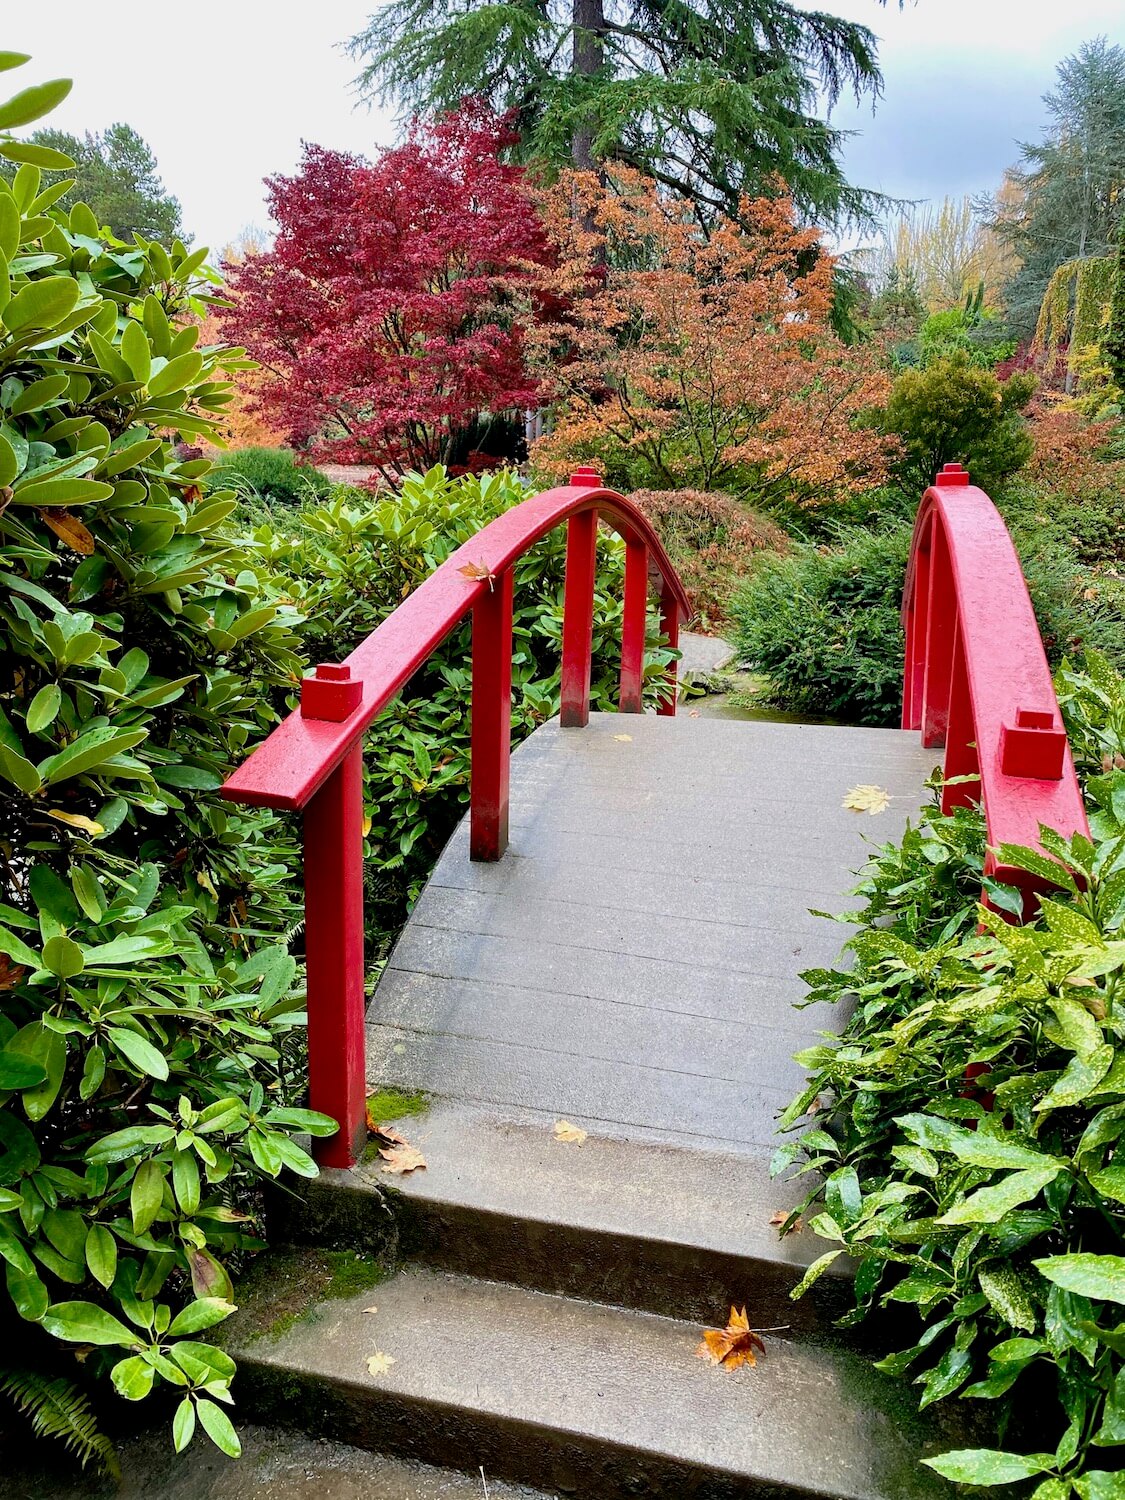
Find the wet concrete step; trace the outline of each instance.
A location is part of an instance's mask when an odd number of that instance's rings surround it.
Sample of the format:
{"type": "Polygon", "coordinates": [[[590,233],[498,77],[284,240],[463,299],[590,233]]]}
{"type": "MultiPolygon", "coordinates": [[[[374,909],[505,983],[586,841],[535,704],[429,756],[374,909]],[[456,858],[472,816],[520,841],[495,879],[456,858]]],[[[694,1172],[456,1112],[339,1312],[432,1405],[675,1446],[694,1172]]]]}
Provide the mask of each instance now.
{"type": "Polygon", "coordinates": [[[886,1381],[852,1353],[792,1343],[766,1333],[767,1350],[755,1367],[728,1371],[695,1357],[701,1330],[691,1323],[413,1267],[358,1295],[294,1308],[290,1292],[283,1317],[272,1324],[268,1294],[227,1343],[240,1362],[239,1407],[342,1441],[429,1463],[456,1465],[585,1500],[631,1500],[639,1495],[697,1499],[934,1500],[953,1491],[917,1463],[920,1457],[958,1443],[959,1436],[919,1422],[909,1388],[886,1381]]]}
{"type": "Polygon", "coordinates": [[[656,1139],[627,1140],[590,1133],[580,1145],[556,1140],[553,1117],[528,1115],[518,1121],[495,1118],[463,1105],[438,1103],[422,1114],[397,1121],[398,1128],[426,1155],[427,1167],[403,1178],[384,1174],[377,1153],[353,1172],[327,1171],[303,1186],[300,1200],[287,1193],[277,1201],[271,1231],[273,1240],[394,1252],[442,1269],[507,1281],[539,1291],[582,1297],[699,1321],[721,1318],[732,1303],[747,1304],[758,1326],[786,1325],[795,1333],[824,1332],[851,1303],[848,1262],[840,1261],[796,1304],[788,1296],[808,1265],[827,1248],[807,1228],[780,1238],[771,1218],[801,1202],[802,1185],[769,1180],[767,1159],[687,1142],[680,1148],[656,1139]]]}

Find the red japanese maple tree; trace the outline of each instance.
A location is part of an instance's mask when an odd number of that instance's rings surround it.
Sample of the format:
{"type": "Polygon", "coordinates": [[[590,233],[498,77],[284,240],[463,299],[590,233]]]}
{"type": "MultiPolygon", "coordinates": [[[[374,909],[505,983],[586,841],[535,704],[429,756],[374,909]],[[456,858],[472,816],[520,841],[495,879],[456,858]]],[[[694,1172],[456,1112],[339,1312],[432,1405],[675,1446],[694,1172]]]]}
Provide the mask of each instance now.
{"type": "Polygon", "coordinates": [[[226,315],[226,335],[245,345],[266,371],[255,402],[262,415],[321,461],[373,465],[388,474],[450,461],[484,418],[537,404],[540,386],[524,365],[524,327],[532,302],[529,267],[547,262],[551,250],[519,169],[499,159],[509,139],[506,124],[477,102],[435,122],[415,125],[405,143],[387,150],[372,164],[353,156],[307,144],[298,174],[268,179],[270,209],[280,228],[273,248],[232,271],[229,286],[235,305],[226,315]]]}

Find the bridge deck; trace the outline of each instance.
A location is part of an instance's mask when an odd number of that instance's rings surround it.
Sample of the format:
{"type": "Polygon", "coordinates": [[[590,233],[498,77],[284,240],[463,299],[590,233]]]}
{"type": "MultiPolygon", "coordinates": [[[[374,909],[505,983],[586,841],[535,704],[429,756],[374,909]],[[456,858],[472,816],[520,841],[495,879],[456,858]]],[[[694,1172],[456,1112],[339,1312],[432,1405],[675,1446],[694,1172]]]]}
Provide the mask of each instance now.
{"type": "Polygon", "coordinates": [[[897,731],[695,719],[683,710],[677,719],[595,714],[586,730],[561,731],[554,721],[527,740],[513,756],[510,851],[498,865],[470,864],[464,825],[451,840],[383,974],[368,1015],[368,1072],[372,1084],[420,1090],[513,1119],[569,1118],[595,1134],[760,1156],[770,1149],[774,1116],[802,1083],[792,1054],[842,1018],[830,1011],[796,1011],[802,969],[834,963],[846,930],[809,913],[810,907],[840,911],[865,855],[864,835],[878,843],[896,836],[923,799],[923,782],[936,760],[913,735],[897,731]],[[849,787],[873,782],[893,794],[889,810],[873,818],[841,806],[849,787]]]}

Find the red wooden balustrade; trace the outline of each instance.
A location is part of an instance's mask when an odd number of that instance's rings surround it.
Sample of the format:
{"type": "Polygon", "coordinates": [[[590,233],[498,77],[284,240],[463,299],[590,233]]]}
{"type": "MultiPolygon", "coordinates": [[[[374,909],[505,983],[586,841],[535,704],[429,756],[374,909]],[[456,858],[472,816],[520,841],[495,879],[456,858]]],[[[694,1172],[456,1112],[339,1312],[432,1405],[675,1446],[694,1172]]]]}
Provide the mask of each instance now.
{"type": "Polygon", "coordinates": [[[947,464],[923,497],[916,520],[903,602],[906,649],[902,727],[921,731],[924,746],[945,746],[942,811],[980,801],[985,815],[989,850],[984,873],[1021,888],[1030,902],[1039,883],[1027,872],[1002,865],[994,850],[1003,843],[1039,848],[1039,828],[1045,825],[1065,837],[1090,832],[1042,641],[1017,555],[1004,522],[990,499],[958,464],[947,464]]]}
{"type": "MultiPolygon", "coordinates": [[[[629,499],[604,488],[596,471],[580,468],[567,485],[532,496],[493,521],[458,549],[339,665],[321,665],[302,683],[300,708],[289,715],[222,787],[222,795],[231,801],[303,812],[310,1106],[339,1120],[339,1133],[316,1144],[320,1163],[344,1168],[356,1162],[365,1137],[364,989],[361,754],[363,733],[447,635],[472,611],[472,690],[470,852],[474,860],[498,860],[507,846],[514,564],[534,543],[563,522],[568,524],[561,675],[561,726],[578,728],[588,723],[597,525],[603,519],[623,536],[626,548],[620,690],[621,711],[640,713],[650,560],[661,579],[660,612],[663,633],[675,648],[680,622],[691,613],[685,591],[652,525],[629,499]]],[[[676,671],[673,664],[661,713],[676,713],[676,671]]]]}

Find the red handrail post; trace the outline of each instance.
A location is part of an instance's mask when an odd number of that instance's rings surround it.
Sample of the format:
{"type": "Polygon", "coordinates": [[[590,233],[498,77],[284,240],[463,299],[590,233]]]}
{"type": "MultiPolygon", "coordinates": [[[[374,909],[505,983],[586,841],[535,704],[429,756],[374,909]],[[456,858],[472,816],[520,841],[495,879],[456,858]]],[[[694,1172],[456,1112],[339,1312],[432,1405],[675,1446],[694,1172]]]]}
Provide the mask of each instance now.
{"type": "Polygon", "coordinates": [[[643,713],[643,683],[644,655],[647,620],[648,567],[648,550],[642,538],[630,535],[626,539],[619,706],[622,713],[643,713]]]}
{"type": "Polygon", "coordinates": [[[491,589],[481,596],[473,608],[472,647],[472,702],[470,822],[470,858],[477,861],[496,862],[503,854],[508,844],[511,719],[513,569],[507,568],[493,581],[491,589]]]}
{"type": "Polygon", "coordinates": [[[560,723],[563,728],[584,727],[589,720],[593,611],[596,561],[597,510],[589,509],[572,514],[568,522],[562,650],[560,723]]]}
{"type": "MultiPolygon", "coordinates": [[[[333,1116],[341,1126],[336,1135],[314,1142],[315,1157],[322,1165],[346,1168],[357,1162],[365,1139],[365,1098],[362,743],[357,740],[304,808],[305,937],[306,953],[310,1108],[333,1116]]],[[[348,667],[322,667],[302,685],[301,717],[342,723],[359,705],[362,683],[351,679],[348,667]]]]}
{"type": "Polygon", "coordinates": [[[948,815],[955,806],[967,807],[980,802],[982,797],[965,647],[960,628],[955,624],[947,727],[946,750],[943,764],[942,813],[948,815]],[[960,781],[961,776],[975,778],[969,781],[960,781]]]}
{"type": "MultiPolygon", "coordinates": [[[[680,617],[680,605],[672,586],[666,578],[662,587],[660,602],[661,632],[672,650],[678,650],[680,617]]],[[[678,661],[674,659],[668,666],[665,676],[667,694],[662,700],[657,711],[660,716],[675,716],[677,708],[678,684],[678,661]]]]}

